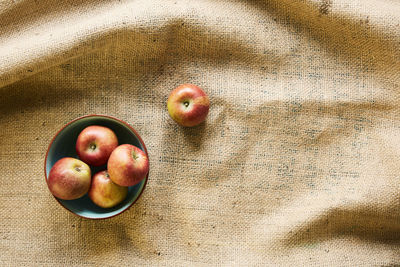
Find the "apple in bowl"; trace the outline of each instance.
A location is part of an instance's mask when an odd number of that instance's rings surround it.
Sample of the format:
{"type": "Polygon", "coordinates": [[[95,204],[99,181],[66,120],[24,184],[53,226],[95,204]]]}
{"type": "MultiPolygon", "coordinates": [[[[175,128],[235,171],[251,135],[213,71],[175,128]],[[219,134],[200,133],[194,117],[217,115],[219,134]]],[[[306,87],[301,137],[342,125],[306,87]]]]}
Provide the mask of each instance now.
{"type": "Polygon", "coordinates": [[[86,163],[93,166],[100,166],[106,164],[108,159],[112,152],[118,145],[118,139],[115,133],[110,129],[103,126],[93,125],[87,127],[79,133],[76,143],[76,151],[80,159],[86,163]]]}
{"type": "Polygon", "coordinates": [[[80,160],[74,158],[68,157],[64,157],[56,162],[51,169],[49,175],[48,181],[48,185],[49,189],[54,196],[60,199],[67,200],[72,200],[77,199],[85,195],[89,190],[91,183],[91,171],[89,166],[85,163],[80,160]]]}
{"type": "Polygon", "coordinates": [[[186,127],[192,127],[197,125],[203,122],[206,118],[208,114],[209,110],[210,103],[209,98],[205,92],[199,87],[195,85],[191,84],[183,84],[174,89],[170,94],[167,103],[167,108],[171,118],[179,124],[186,127]]]}
{"type": "Polygon", "coordinates": [[[147,177],[149,169],[149,161],[147,156],[145,152],[133,145],[129,144],[124,144],[117,147],[111,154],[107,164],[107,169],[109,173],[111,180],[115,183],[121,186],[132,186],[137,184],[147,177]]]}
{"type": "Polygon", "coordinates": [[[97,173],[92,177],[92,181],[90,189],[88,193],[91,200],[98,206],[104,208],[110,208],[115,206],[122,202],[126,197],[128,193],[128,187],[120,186],[111,181],[108,171],[104,170],[97,173]]]}

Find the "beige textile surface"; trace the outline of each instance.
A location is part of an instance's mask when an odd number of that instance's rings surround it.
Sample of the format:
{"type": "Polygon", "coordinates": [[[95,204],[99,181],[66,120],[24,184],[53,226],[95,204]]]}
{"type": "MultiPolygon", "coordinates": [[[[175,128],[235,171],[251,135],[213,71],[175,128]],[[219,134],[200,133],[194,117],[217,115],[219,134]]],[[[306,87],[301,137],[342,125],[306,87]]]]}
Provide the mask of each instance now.
{"type": "Polygon", "coordinates": [[[341,0],[319,1],[275,0],[222,0],[218,1],[146,0],[129,1],[75,0],[3,0],[0,4],[0,149],[1,169],[0,194],[0,266],[71,266],[169,265],[186,266],[220,265],[347,266],[398,266],[400,262],[400,49],[400,2],[395,0],[341,0]],[[151,167],[149,181],[140,200],[126,212],[109,220],[95,221],[79,218],[63,209],[51,196],[44,181],[43,162],[49,141],[64,124],[79,116],[96,113],[114,116],[133,124],[148,146],[151,167]],[[185,129],[172,122],[166,110],[166,100],[173,87],[186,82],[198,84],[209,94],[212,106],[206,123],[191,129],[185,129]]]}

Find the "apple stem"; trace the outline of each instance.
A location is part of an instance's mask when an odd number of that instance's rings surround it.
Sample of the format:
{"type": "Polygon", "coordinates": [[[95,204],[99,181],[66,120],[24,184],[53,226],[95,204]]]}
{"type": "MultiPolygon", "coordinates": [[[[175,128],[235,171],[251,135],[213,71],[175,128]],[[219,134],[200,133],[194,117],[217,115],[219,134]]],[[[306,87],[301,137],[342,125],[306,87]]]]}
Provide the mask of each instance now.
{"type": "Polygon", "coordinates": [[[96,149],[96,145],[92,143],[91,145],[90,143],[90,148],[91,150],[95,150],[96,149]]]}
{"type": "Polygon", "coordinates": [[[188,107],[190,103],[188,102],[190,101],[184,101],[183,103],[185,107],[188,107]]]}
{"type": "Polygon", "coordinates": [[[136,160],[138,157],[136,154],[136,153],[133,149],[132,153],[132,157],[136,160]]]}
{"type": "Polygon", "coordinates": [[[78,173],[79,172],[82,170],[78,167],[75,167],[75,169],[78,173]]]}

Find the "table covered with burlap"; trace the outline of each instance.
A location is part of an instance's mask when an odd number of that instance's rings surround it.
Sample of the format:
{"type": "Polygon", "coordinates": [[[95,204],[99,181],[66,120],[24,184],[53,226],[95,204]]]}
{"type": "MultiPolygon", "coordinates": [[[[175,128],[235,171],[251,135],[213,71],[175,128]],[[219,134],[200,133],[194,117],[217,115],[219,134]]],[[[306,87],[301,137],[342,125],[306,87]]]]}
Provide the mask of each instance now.
{"type": "Polygon", "coordinates": [[[0,254],[0,266],[152,266],[163,265],[186,266],[251,266],[270,265],[293,266],[397,266],[400,262],[400,25],[400,2],[391,0],[354,1],[350,0],[242,0],[199,1],[167,0],[105,1],[101,0],[6,0],[0,2],[0,254]],[[44,177],[43,165],[48,144],[59,129],[68,121],[87,114],[106,114],[129,122],[139,133],[148,147],[151,168],[148,183],[140,199],[127,211],[113,218],[99,221],[80,218],[62,208],[49,193],[44,177]],[[171,90],[182,83],[193,83],[203,88],[210,96],[211,108],[206,122],[195,128],[179,127],[168,115],[166,101],[171,90]]]}

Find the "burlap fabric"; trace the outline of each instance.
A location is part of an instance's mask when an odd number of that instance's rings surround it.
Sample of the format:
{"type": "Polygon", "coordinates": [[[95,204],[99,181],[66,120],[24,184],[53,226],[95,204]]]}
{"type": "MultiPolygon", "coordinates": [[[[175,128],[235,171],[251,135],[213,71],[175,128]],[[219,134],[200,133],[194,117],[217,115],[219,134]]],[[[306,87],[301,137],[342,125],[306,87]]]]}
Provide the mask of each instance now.
{"type": "Polygon", "coordinates": [[[400,262],[400,98],[400,2],[391,0],[352,1],[242,0],[199,1],[167,0],[108,1],[96,0],[2,0],[0,4],[0,151],[1,167],[0,190],[0,266],[132,266],[137,265],[216,266],[248,266],[271,265],[294,266],[398,266],[400,262]],[[125,213],[109,220],[95,221],[80,218],[64,210],[51,196],[44,180],[43,163],[48,144],[55,133],[68,121],[85,114],[105,114],[117,117],[133,125],[142,136],[148,148],[151,161],[149,182],[140,200],[125,213]],[[198,84],[209,94],[212,106],[206,123],[190,130],[180,127],[170,119],[166,109],[166,100],[173,87],[186,82],[198,84]]]}

